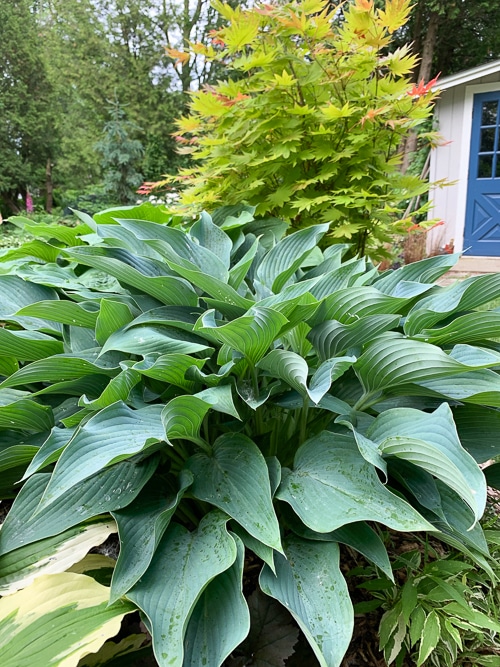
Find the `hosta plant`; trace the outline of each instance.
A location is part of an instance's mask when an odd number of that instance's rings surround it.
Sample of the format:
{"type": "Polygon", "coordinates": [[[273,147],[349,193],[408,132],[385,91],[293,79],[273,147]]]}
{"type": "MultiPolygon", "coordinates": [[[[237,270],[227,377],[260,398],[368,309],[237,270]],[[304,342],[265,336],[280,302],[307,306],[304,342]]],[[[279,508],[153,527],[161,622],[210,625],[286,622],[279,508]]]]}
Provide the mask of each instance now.
{"type": "Polygon", "coordinates": [[[277,219],[255,220],[249,207],[223,209],[184,226],[149,205],[85,216],[74,229],[14,220],[18,226],[28,225],[34,240],[4,255],[0,267],[0,458],[2,499],[14,499],[0,531],[0,645],[3,667],[131,664],[149,650],[161,667],[243,665],[253,655],[276,666],[293,653],[299,627],[321,667],[341,664],[354,626],[353,606],[338,562],[345,544],[357,550],[391,580],[392,571],[378,525],[397,531],[427,531],[460,549],[488,572],[489,554],[479,521],[486,503],[486,480],[478,464],[500,453],[499,312],[474,310],[500,295],[500,275],[486,275],[442,288],[434,283],[457,259],[456,255],[435,257],[382,274],[365,259],[341,260],[346,247],[338,244],[321,253],[317,246],[329,225],[316,225],[283,237],[286,226],[277,219]],[[120,539],[118,560],[90,550],[116,531],[120,539]],[[121,619],[139,610],[143,625],[127,620],[119,640],[103,642],[117,634],[121,619]]]}

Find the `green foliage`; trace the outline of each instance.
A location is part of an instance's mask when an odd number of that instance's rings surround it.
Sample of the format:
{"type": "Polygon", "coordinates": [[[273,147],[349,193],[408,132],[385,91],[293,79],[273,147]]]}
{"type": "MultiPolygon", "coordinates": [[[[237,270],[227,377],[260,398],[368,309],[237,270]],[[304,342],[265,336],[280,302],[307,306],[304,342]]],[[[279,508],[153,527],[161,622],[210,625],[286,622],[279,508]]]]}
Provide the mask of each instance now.
{"type": "MultiPolygon", "coordinates": [[[[492,556],[489,562],[493,570],[493,578],[462,553],[451,547],[445,548],[432,540],[423,542],[413,535],[413,549],[397,555],[392,564],[400,583],[397,587],[386,575],[377,575],[373,567],[355,568],[350,574],[366,580],[357,586],[375,599],[359,603],[356,611],[361,612],[380,608],[385,610],[380,623],[380,642],[387,664],[402,665],[409,659],[411,664],[441,667],[453,667],[466,664],[495,666],[498,662],[497,656],[500,648],[500,600],[497,582],[500,572],[498,567],[499,535],[498,507],[493,507],[484,523],[486,543],[492,556]]],[[[391,547],[398,553],[398,539],[391,547]]]]}
{"type": "Polygon", "coordinates": [[[52,159],[57,143],[57,135],[55,125],[55,112],[51,97],[52,89],[41,53],[43,42],[38,31],[37,14],[29,0],[20,0],[13,3],[2,3],[0,10],[0,37],[3,45],[0,54],[0,152],[2,156],[0,167],[0,213],[6,214],[17,211],[25,196],[28,186],[36,187],[43,184],[47,160],[52,159]]]}
{"type": "MultiPolygon", "coordinates": [[[[479,522],[486,503],[486,481],[476,461],[499,454],[500,352],[491,337],[493,319],[475,309],[500,295],[500,275],[488,275],[442,289],[434,283],[458,258],[440,255],[381,275],[365,258],[341,261],[347,246],[335,245],[321,252],[317,245],[328,230],[327,225],[314,225],[283,238],[284,224],[276,219],[254,220],[251,207],[221,209],[188,225],[150,205],[112,209],[91,217],[81,213],[77,228],[54,227],[20,218],[14,221],[36,237],[0,263],[1,318],[0,363],[0,497],[15,499],[0,532],[0,582],[10,593],[0,600],[3,666],[16,666],[19,646],[29,646],[31,667],[58,666],[73,649],[81,659],[116,633],[116,619],[138,608],[153,638],[131,636],[126,645],[109,642],[87,664],[110,665],[152,650],[159,665],[221,666],[231,653],[241,664],[255,653],[272,665],[292,655],[299,627],[321,667],[340,666],[356,619],[338,559],[344,544],[359,551],[391,581],[393,575],[386,550],[372,522],[400,531],[425,531],[453,545],[490,573],[488,548],[479,522]],[[121,548],[116,562],[83,553],[116,529],[121,548]],[[270,642],[265,618],[274,617],[277,604],[292,615],[270,642]],[[70,636],[38,633],[42,622],[72,624],[70,636]]],[[[427,615],[428,647],[433,647],[440,618],[437,613],[427,615]]]]}
{"type": "Polygon", "coordinates": [[[101,153],[104,179],[104,192],[110,199],[114,199],[117,204],[127,204],[133,202],[136,198],[136,191],[142,181],[143,177],[137,170],[138,164],[144,152],[143,146],[139,140],[132,138],[131,134],[136,133],[139,129],[135,124],[127,120],[124,108],[115,100],[109,109],[110,119],[104,126],[104,136],[95,146],[96,150],[101,153]]]}
{"type": "Polygon", "coordinates": [[[383,11],[362,0],[350,5],[340,19],[325,0],[307,0],[243,10],[218,2],[214,4],[230,24],[216,32],[211,45],[193,44],[194,53],[203,53],[209,62],[228,62],[234,77],[192,94],[190,115],[178,121],[181,150],[197,160],[195,167],[181,171],[178,181],[183,187],[182,202],[198,210],[247,200],[259,214],[282,217],[297,228],[320,222],[332,223],[328,239],[353,239],[356,252],[363,253],[390,240],[390,232],[406,228],[397,205],[426,191],[427,185],[419,176],[400,173],[398,150],[404,137],[431,115],[433,95],[427,86],[411,87],[409,75],[417,60],[405,46],[388,55],[392,33],[405,23],[410,9],[407,0],[387,0],[383,11]]]}

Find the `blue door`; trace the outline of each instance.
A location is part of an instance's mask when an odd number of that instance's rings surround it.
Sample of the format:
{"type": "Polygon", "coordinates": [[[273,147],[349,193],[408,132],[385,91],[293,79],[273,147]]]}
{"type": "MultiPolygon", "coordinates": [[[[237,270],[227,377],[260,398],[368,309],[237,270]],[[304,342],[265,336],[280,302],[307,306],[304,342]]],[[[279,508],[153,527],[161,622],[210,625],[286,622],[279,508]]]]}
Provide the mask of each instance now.
{"type": "Polygon", "coordinates": [[[464,247],[466,254],[481,256],[500,256],[500,91],[474,95],[471,142],[464,241],[464,247]]]}

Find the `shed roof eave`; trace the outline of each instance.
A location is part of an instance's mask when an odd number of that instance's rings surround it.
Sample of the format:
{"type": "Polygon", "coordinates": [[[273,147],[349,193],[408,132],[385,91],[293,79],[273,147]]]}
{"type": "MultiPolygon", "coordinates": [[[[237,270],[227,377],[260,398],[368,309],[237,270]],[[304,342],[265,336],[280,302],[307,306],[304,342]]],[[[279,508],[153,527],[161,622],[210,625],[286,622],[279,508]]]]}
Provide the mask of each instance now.
{"type": "Polygon", "coordinates": [[[476,79],[496,73],[500,71],[500,59],[492,61],[477,67],[462,71],[444,78],[435,85],[432,90],[435,91],[442,91],[464,84],[468,83],[476,79]]]}

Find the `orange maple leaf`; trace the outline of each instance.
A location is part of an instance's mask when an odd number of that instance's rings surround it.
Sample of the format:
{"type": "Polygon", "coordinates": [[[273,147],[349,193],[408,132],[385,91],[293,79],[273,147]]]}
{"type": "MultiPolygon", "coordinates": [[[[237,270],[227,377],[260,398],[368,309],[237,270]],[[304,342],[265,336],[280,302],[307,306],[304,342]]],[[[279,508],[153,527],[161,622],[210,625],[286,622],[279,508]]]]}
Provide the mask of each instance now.
{"type": "Polygon", "coordinates": [[[411,90],[407,92],[408,95],[414,97],[419,97],[429,92],[436,83],[440,75],[440,72],[435,78],[431,80],[425,85],[423,78],[418,84],[414,84],[411,90]]]}

